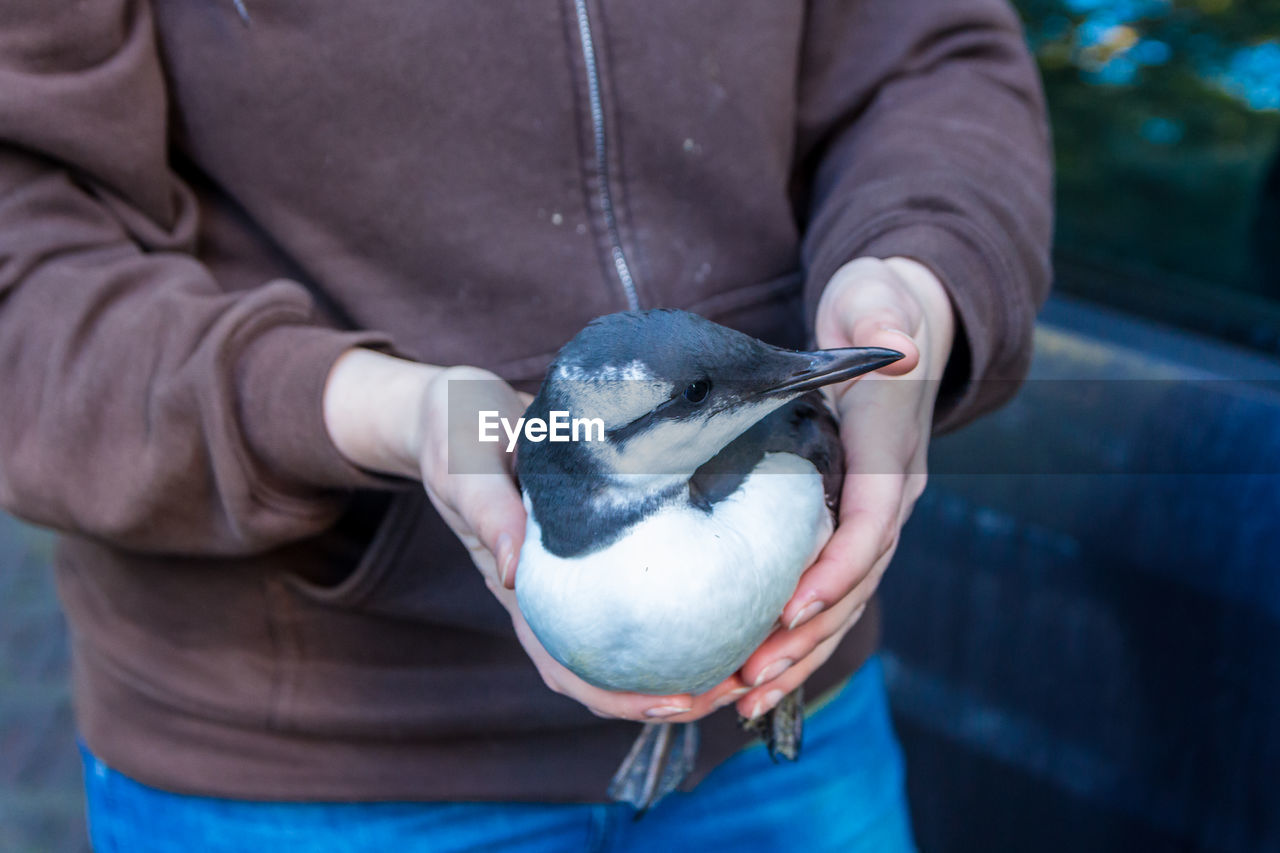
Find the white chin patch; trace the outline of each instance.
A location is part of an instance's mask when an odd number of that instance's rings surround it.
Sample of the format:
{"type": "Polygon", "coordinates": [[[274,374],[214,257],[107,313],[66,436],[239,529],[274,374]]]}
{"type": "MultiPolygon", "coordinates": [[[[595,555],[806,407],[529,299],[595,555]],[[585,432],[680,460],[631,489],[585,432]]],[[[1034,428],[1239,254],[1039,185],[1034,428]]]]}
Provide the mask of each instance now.
{"type": "Polygon", "coordinates": [[[614,465],[616,473],[626,475],[682,474],[689,475],[754,424],[782,404],[770,401],[741,406],[731,411],[682,420],[660,420],[628,440],[616,451],[614,465]]]}

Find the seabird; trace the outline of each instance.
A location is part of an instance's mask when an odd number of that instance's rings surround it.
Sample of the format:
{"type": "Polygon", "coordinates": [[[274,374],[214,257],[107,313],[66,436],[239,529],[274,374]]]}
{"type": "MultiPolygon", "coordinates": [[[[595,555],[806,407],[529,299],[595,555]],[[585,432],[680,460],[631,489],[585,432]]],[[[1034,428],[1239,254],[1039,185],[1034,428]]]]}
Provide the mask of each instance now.
{"type": "MultiPolygon", "coordinates": [[[[804,570],[812,563],[832,532],[844,468],[835,420],[816,389],[878,369],[904,356],[881,347],[796,351],[781,349],[682,310],[652,310],[607,315],[592,322],[559,352],[525,417],[550,420],[552,413],[604,421],[604,441],[534,441],[523,435],[518,446],[517,473],[529,519],[516,576],[517,601],[530,627],[551,656],[586,681],[604,689],[664,695],[705,692],[736,671],[775,627],[804,570]]],[[[643,811],[679,784],[692,766],[697,744],[695,724],[647,723],[613,780],[609,794],[643,811]]],[[[760,733],[773,757],[798,755],[803,706],[797,690],[766,715],[744,724],[760,733]]]]}

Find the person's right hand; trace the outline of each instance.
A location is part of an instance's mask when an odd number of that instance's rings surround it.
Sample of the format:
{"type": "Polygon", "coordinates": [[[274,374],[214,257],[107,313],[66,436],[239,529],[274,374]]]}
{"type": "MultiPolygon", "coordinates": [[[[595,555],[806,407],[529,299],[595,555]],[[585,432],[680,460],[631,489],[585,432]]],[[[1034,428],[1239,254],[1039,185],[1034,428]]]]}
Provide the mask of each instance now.
{"type": "Polygon", "coordinates": [[[451,430],[474,430],[479,410],[495,411],[514,424],[530,401],[492,373],[475,367],[440,367],[415,363],[368,350],[352,349],[338,359],[330,374],[324,397],[325,423],[338,451],[359,467],[421,480],[435,508],[469,552],[490,590],[508,611],[520,642],[549,689],[578,701],[598,716],[643,721],[691,722],[740,697],[748,689],[736,675],[698,697],[687,694],[661,696],[609,691],[588,684],[554,659],[538,641],[519,610],[514,592],[516,569],[525,531],[526,514],[512,475],[513,454],[506,453],[506,437],[494,444],[479,444],[474,433],[451,434],[451,430]],[[449,382],[466,382],[455,388],[452,404],[466,406],[466,412],[449,414],[449,382]],[[450,471],[450,444],[463,461],[450,471]]]}

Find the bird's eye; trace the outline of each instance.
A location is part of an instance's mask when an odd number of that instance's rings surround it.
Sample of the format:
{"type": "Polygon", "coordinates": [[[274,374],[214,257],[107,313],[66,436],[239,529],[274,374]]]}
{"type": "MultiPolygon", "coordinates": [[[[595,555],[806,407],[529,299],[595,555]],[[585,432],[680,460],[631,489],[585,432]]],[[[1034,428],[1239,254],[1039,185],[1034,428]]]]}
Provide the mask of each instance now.
{"type": "Polygon", "coordinates": [[[710,382],[703,380],[699,380],[692,383],[684,389],[682,397],[687,401],[694,404],[699,404],[705,400],[710,390],[710,382]]]}

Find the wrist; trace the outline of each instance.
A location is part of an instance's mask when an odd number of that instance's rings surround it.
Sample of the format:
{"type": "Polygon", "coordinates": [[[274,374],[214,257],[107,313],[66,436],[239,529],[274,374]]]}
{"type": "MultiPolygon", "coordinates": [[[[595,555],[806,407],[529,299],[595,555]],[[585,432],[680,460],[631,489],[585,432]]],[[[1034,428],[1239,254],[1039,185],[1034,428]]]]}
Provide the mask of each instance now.
{"type": "Polygon", "coordinates": [[[325,387],[323,404],[325,425],[331,440],[340,453],[352,463],[364,469],[416,479],[421,479],[421,413],[426,389],[443,368],[414,362],[366,349],[354,348],[343,353],[332,365],[325,387]]]}

